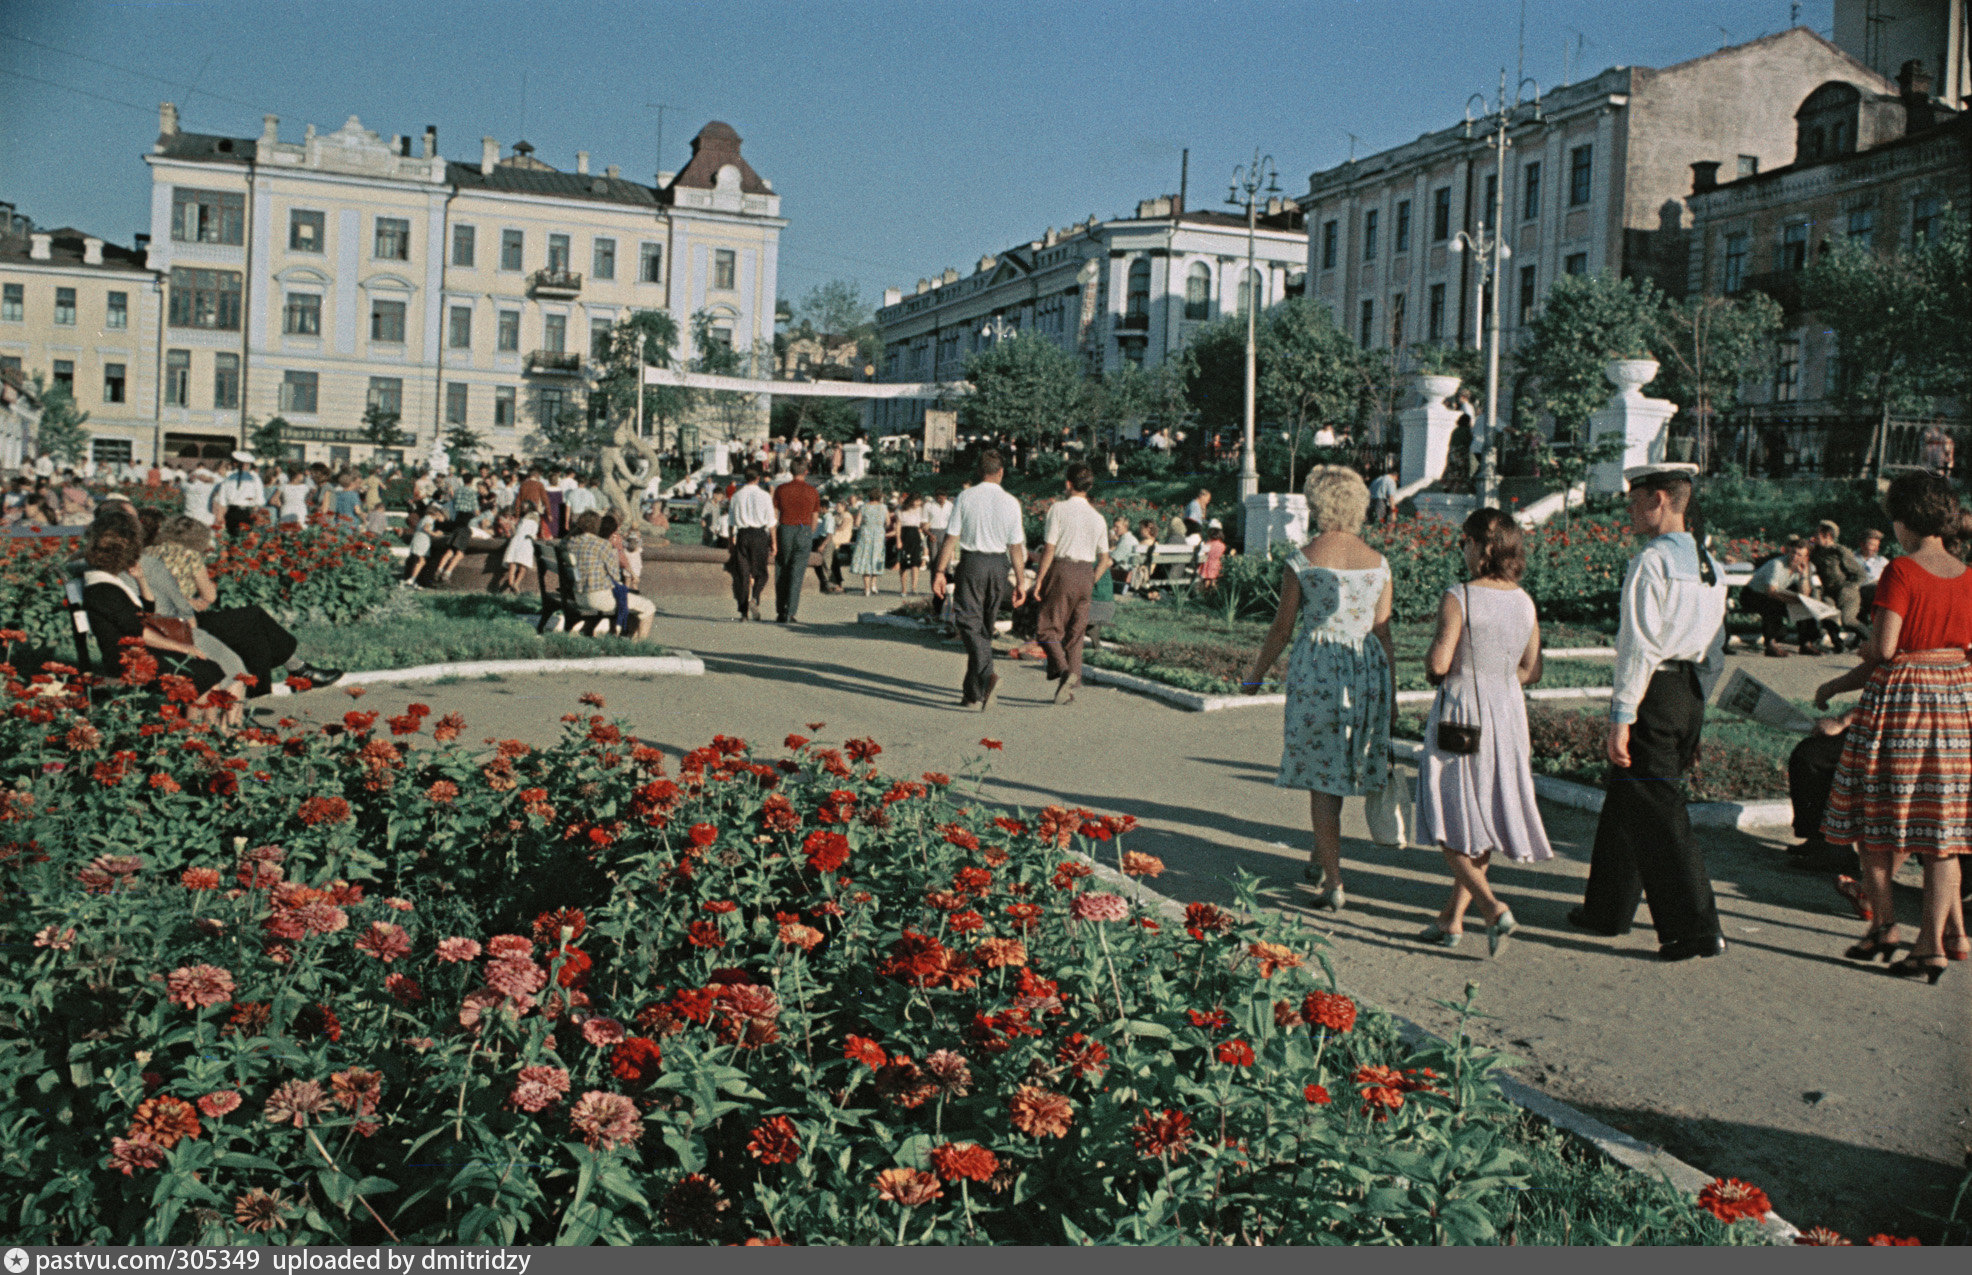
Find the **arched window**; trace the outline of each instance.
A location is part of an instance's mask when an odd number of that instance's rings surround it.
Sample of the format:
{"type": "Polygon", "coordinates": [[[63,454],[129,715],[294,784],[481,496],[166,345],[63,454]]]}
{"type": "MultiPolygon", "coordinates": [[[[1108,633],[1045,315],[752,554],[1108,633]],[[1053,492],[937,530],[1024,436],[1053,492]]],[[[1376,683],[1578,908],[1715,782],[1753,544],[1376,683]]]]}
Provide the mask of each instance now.
{"type": "Polygon", "coordinates": [[[1251,297],[1257,294],[1263,307],[1265,303],[1265,294],[1259,271],[1255,268],[1250,268],[1244,272],[1244,276],[1238,290],[1238,312],[1243,317],[1246,313],[1251,297]]]}
{"type": "Polygon", "coordinates": [[[1150,306],[1150,284],[1151,266],[1148,258],[1139,257],[1131,265],[1128,276],[1126,320],[1129,326],[1142,327],[1147,326],[1150,306]]]}
{"type": "Polygon", "coordinates": [[[1211,269],[1205,262],[1196,262],[1190,267],[1187,277],[1184,316],[1186,320],[1203,320],[1209,318],[1211,283],[1211,269]]]}

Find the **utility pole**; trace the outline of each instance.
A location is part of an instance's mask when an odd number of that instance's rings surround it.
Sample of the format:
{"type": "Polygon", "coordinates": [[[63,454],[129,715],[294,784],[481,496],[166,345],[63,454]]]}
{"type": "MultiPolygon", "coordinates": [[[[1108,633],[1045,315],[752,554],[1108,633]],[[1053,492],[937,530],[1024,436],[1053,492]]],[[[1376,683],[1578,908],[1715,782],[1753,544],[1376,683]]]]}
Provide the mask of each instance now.
{"type": "Polygon", "coordinates": [[[652,103],[644,103],[645,109],[653,109],[657,111],[656,135],[656,167],[654,172],[663,172],[662,155],[662,142],[664,113],[668,110],[683,109],[674,104],[652,103]]]}

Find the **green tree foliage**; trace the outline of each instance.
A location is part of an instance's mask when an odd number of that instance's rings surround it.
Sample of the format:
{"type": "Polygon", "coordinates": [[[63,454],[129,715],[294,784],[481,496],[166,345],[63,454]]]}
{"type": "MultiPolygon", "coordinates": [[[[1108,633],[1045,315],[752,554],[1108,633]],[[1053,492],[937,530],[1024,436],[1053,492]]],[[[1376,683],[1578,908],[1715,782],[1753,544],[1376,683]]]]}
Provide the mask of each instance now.
{"type": "Polygon", "coordinates": [[[848,442],[862,430],[862,413],[853,403],[845,399],[790,395],[774,397],[771,418],[772,433],[777,436],[790,437],[811,435],[833,442],[848,442]]]}
{"type": "Polygon", "coordinates": [[[1517,402],[1522,413],[1551,413],[1556,420],[1558,438],[1579,437],[1590,415],[1608,402],[1613,391],[1602,370],[1610,360],[1651,357],[1653,338],[1657,336],[1661,296],[1649,281],[1618,279],[1605,274],[1565,275],[1549,288],[1523,348],[1516,356],[1518,369],[1536,378],[1517,402]]]}
{"type": "MultiPolygon", "coordinates": [[[[636,392],[643,366],[674,367],[677,361],[678,325],[667,312],[653,310],[637,311],[619,321],[611,331],[597,362],[598,374],[592,394],[602,396],[603,410],[610,423],[634,418],[637,410],[636,392]]],[[[643,386],[643,420],[646,433],[656,439],[658,451],[662,452],[667,434],[690,413],[697,399],[693,391],[683,386],[643,386]]]]}
{"type": "Polygon", "coordinates": [[[249,448],[258,456],[269,459],[285,458],[288,454],[287,432],[292,426],[283,416],[275,415],[262,424],[255,424],[250,416],[247,421],[248,427],[247,438],[249,448]]]}
{"type": "MultiPolygon", "coordinates": [[[[719,339],[713,315],[702,310],[693,314],[690,321],[695,356],[692,370],[709,374],[739,377],[759,374],[757,352],[742,353],[734,348],[729,339],[719,339]]],[[[701,393],[696,400],[709,406],[722,424],[725,439],[736,438],[751,423],[754,406],[759,395],[735,391],[716,390],[701,393]]]]}
{"type": "Polygon", "coordinates": [[[82,427],[90,419],[90,414],[77,410],[72,391],[63,384],[44,385],[42,374],[36,373],[34,379],[36,394],[41,403],[42,415],[36,430],[36,446],[61,464],[71,466],[79,463],[88,449],[90,436],[82,427]]]}
{"type": "Polygon", "coordinates": [[[1677,301],[1666,298],[1659,309],[1651,350],[1662,366],[1654,385],[1658,395],[1675,402],[1701,422],[1699,461],[1709,459],[1710,423],[1734,407],[1742,384],[1756,377],[1768,361],[1783,318],[1781,307],[1766,294],[1750,291],[1739,297],[1714,296],[1677,301]]]}
{"type": "Polygon", "coordinates": [[[454,423],[448,427],[443,441],[452,466],[456,469],[463,469],[475,463],[478,454],[484,445],[484,436],[464,423],[454,423]]]}
{"type": "Polygon", "coordinates": [[[1841,373],[1834,397],[1847,405],[1878,410],[1924,410],[1930,397],[1965,393],[1972,385],[1972,266],[1968,260],[1967,222],[1955,215],[1917,247],[1886,254],[1874,252],[1856,239],[1846,239],[1819,257],[1803,272],[1803,302],[1838,334],[1841,373]]]}
{"type": "Polygon", "coordinates": [[[1455,376],[1466,386],[1483,386],[1486,373],[1486,358],[1483,348],[1436,343],[1426,343],[1409,346],[1407,352],[1410,370],[1424,374],[1455,376]]]}
{"type": "MultiPolygon", "coordinates": [[[[1256,431],[1287,432],[1290,471],[1307,437],[1323,424],[1343,429],[1355,423],[1388,374],[1387,359],[1381,351],[1363,351],[1335,322],[1326,304],[1295,298],[1260,314],[1256,327],[1256,431]]],[[[1231,314],[1209,325],[1194,338],[1186,353],[1187,393],[1205,431],[1235,433],[1243,431],[1245,319],[1231,314]]]]}
{"type": "Polygon", "coordinates": [[[543,453],[552,459],[571,460],[587,455],[608,444],[614,427],[606,417],[592,414],[580,406],[570,404],[563,407],[553,419],[540,421],[538,427],[543,453]]]}
{"type": "Polygon", "coordinates": [[[858,284],[848,280],[834,280],[814,287],[804,296],[793,312],[795,319],[816,333],[830,336],[859,338],[867,331],[873,329],[873,310],[863,299],[858,284]]]}
{"type": "Polygon", "coordinates": [[[1119,370],[1086,381],[1085,412],[1094,436],[1114,441],[1125,437],[1133,428],[1143,437],[1161,428],[1182,429],[1191,417],[1183,367],[1177,360],[1169,360],[1149,369],[1127,362],[1119,370]]]}
{"type": "Polygon", "coordinates": [[[380,405],[372,403],[366,408],[363,414],[360,432],[364,440],[379,449],[401,449],[413,442],[412,437],[400,428],[400,413],[384,410],[380,405]]]}
{"type": "Polygon", "coordinates": [[[960,404],[960,427],[965,432],[992,436],[1004,434],[1026,442],[1051,443],[1058,441],[1064,428],[1084,419],[1086,407],[1079,362],[1048,338],[1023,332],[999,341],[967,358],[966,371],[974,389],[960,404]]]}

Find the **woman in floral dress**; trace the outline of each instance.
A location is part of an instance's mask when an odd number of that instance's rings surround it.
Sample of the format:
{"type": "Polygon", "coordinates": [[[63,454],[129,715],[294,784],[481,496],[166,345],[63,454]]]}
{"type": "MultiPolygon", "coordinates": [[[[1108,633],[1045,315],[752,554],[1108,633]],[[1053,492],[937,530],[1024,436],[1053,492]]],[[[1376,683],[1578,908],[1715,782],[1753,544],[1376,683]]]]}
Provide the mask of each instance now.
{"type": "Polygon", "coordinates": [[[1311,523],[1319,534],[1288,559],[1278,611],[1243,689],[1254,693],[1289,642],[1283,755],[1275,785],[1309,790],[1315,853],[1303,876],[1322,888],[1316,906],[1337,912],[1346,904],[1340,862],[1342,798],[1378,792],[1390,782],[1389,744],[1395,712],[1391,631],[1392,581],[1388,562],[1357,535],[1368,511],[1368,488],[1357,472],[1345,466],[1317,466],[1304,485],[1311,523]]]}

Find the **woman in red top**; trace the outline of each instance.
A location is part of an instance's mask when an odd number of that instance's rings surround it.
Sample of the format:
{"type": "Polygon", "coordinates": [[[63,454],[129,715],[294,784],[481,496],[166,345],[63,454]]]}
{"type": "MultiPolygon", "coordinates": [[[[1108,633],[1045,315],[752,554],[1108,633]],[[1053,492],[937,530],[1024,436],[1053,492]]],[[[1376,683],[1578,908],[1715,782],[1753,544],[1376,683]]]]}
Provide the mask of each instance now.
{"type": "Polygon", "coordinates": [[[1859,852],[1874,921],[1863,941],[1846,951],[1852,960],[1890,959],[1899,947],[1890,880],[1906,855],[1915,852],[1924,860],[1924,903],[1919,937],[1907,956],[1889,967],[1890,973],[1937,982],[1949,957],[1965,960],[1968,950],[1960,892],[1961,857],[1972,852],[1972,663],[1972,573],[1952,550],[1963,551],[1972,527],[1947,479],[1913,470],[1893,481],[1884,502],[1904,554],[1887,566],[1876,591],[1873,633],[1855,670],[1818,688],[1817,708],[1836,695],[1861,688],[1821,832],[1830,844],[1853,844],[1859,852]]]}

